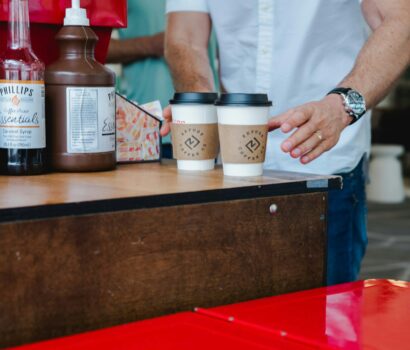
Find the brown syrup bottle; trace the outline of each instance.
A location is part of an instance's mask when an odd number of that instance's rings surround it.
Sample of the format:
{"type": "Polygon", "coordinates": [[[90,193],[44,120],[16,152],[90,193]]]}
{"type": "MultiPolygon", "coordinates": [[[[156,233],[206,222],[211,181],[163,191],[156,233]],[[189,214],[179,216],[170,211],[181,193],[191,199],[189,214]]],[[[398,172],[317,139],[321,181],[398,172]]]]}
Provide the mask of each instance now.
{"type": "Polygon", "coordinates": [[[77,172],[110,170],[116,168],[115,137],[115,74],[96,61],[94,54],[95,48],[98,38],[89,25],[85,10],[79,8],[79,1],[73,0],[73,8],[67,10],[65,25],[56,36],[60,49],[60,58],[46,69],[45,77],[46,89],[46,105],[48,121],[49,160],[52,169],[59,171],[77,172]]]}

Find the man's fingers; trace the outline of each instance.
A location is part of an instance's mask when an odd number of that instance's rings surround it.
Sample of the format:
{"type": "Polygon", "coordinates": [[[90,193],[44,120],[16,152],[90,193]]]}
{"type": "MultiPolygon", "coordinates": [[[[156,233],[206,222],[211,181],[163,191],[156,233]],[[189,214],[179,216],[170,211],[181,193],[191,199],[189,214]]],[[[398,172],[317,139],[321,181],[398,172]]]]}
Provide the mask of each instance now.
{"type": "Polygon", "coordinates": [[[297,147],[301,144],[303,143],[311,137],[315,131],[315,127],[310,123],[308,122],[297,130],[297,131],[293,133],[291,137],[290,137],[282,143],[281,147],[284,152],[291,152],[292,150],[292,157],[294,153],[296,158],[304,154],[301,152],[298,153],[297,147]]]}
{"type": "Polygon", "coordinates": [[[329,148],[326,142],[322,142],[314,149],[308,153],[304,155],[301,159],[301,163],[303,164],[307,164],[311,162],[317,158],[322,154],[328,150],[329,148]]]}
{"type": "Polygon", "coordinates": [[[276,129],[281,128],[282,132],[287,133],[291,131],[295,128],[299,127],[305,123],[310,117],[312,113],[311,108],[307,105],[308,106],[303,106],[296,109],[292,109],[282,114],[277,116],[270,119],[268,123],[269,131],[272,131],[276,129]]]}
{"type": "Polygon", "coordinates": [[[291,110],[287,112],[282,114],[275,117],[272,117],[268,122],[268,127],[269,131],[272,131],[277,129],[281,127],[283,123],[288,119],[291,114],[291,110]]]}
{"type": "Polygon", "coordinates": [[[165,108],[164,108],[163,112],[163,116],[166,121],[170,123],[171,121],[172,123],[172,112],[171,107],[170,105],[165,108]]]}
{"type": "Polygon", "coordinates": [[[167,122],[164,122],[160,130],[160,135],[163,137],[167,136],[171,131],[171,127],[170,126],[171,124],[167,122]]]}
{"type": "Polygon", "coordinates": [[[160,135],[163,137],[167,136],[171,131],[172,113],[171,106],[167,106],[163,111],[164,122],[160,130],[160,135]]]}
{"type": "Polygon", "coordinates": [[[304,142],[295,147],[291,152],[291,156],[294,158],[298,158],[301,157],[316,148],[322,141],[316,134],[314,134],[304,142]]]}
{"type": "Polygon", "coordinates": [[[287,133],[293,130],[294,129],[299,127],[306,123],[311,117],[312,112],[310,108],[304,106],[303,108],[300,108],[293,112],[282,125],[281,128],[282,132],[287,133]]]}

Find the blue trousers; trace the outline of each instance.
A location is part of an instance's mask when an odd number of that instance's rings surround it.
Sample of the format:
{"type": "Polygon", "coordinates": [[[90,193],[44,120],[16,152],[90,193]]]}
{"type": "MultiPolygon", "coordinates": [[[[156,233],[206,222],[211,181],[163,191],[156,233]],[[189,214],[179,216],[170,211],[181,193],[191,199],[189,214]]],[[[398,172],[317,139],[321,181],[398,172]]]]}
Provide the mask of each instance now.
{"type": "Polygon", "coordinates": [[[165,159],[173,159],[173,157],[172,144],[162,144],[162,157],[165,159]]]}
{"type": "Polygon", "coordinates": [[[367,243],[367,209],[365,189],[366,179],[366,175],[364,170],[365,160],[362,160],[359,164],[352,172],[339,175],[343,177],[343,190],[330,190],[329,197],[328,215],[327,262],[327,284],[332,285],[357,280],[360,270],[361,262],[365,254],[367,243]]]}

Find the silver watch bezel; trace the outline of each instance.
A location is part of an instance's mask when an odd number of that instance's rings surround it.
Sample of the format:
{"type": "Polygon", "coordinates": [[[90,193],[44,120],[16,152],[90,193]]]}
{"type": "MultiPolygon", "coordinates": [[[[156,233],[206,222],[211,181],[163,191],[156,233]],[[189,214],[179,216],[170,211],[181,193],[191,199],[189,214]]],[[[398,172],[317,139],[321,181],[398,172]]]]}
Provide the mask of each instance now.
{"type": "Polygon", "coordinates": [[[343,98],[344,104],[344,105],[346,112],[357,120],[361,117],[367,112],[366,103],[364,96],[359,93],[358,91],[351,89],[346,93],[348,94],[342,93],[341,94],[343,98]],[[361,99],[360,103],[356,101],[358,100],[356,99],[361,99]],[[354,106],[352,105],[358,105],[358,107],[354,106]]]}

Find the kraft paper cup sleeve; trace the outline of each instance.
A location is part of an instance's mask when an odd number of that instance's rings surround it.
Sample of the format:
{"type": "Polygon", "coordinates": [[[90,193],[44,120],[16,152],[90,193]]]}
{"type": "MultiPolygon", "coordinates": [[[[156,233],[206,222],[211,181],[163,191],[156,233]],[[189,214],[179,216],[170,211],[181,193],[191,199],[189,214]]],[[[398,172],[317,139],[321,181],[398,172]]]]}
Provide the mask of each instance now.
{"type": "Polygon", "coordinates": [[[205,160],[214,159],[217,157],[219,149],[218,130],[218,124],[173,124],[171,125],[172,135],[172,139],[174,158],[178,160],[205,160]]]}
{"type": "Polygon", "coordinates": [[[229,125],[219,124],[219,133],[223,163],[234,164],[250,164],[263,163],[265,160],[267,140],[268,130],[268,125],[229,125]]]}

